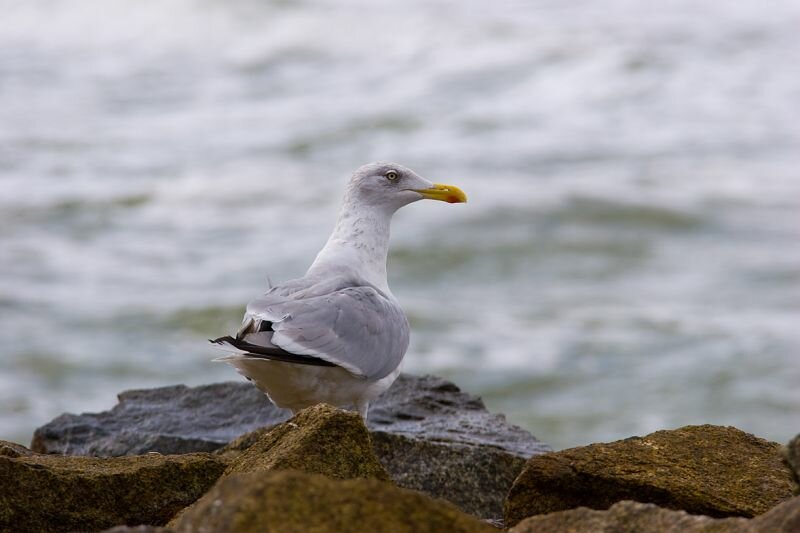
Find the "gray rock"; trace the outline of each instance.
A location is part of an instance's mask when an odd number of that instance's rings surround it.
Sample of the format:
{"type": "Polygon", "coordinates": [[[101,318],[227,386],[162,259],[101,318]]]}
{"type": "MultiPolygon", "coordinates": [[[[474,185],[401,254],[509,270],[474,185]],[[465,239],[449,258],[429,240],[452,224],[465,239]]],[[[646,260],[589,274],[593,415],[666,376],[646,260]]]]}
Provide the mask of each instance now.
{"type": "MultiPolygon", "coordinates": [[[[273,425],[290,419],[289,411],[276,408],[252,385],[242,382],[226,382],[190,388],[182,385],[150,389],[125,391],[118,395],[119,403],[109,411],[99,413],[63,414],[35,431],[31,449],[39,453],[105,456],[136,455],[153,451],[165,454],[216,450],[240,436],[259,428],[273,425]]],[[[551,450],[528,432],[507,422],[502,414],[489,414],[480,398],[461,392],[456,385],[439,377],[401,375],[392,387],[371,406],[367,424],[370,430],[441,443],[469,446],[489,446],[525,458],[551,450]]]]}
{"type": "Polygon", "coordinates": [[[448,500],[470,514],[488,519],[502,518],[504,500],[515,479],[524,467],[526,460],[516,455],[488,446],[469,446],[457,444],[446,444],[382,432],[372,432],[373,450],[396,484],[401,487],[420,491],[434,497],[448,500]]]}
{"type": "Polygon", "coordinates": [[[151,389],[125,391],[118,395],[119,403],[109,411],[99,413],[63,414],[35,431],[31,449],[39,453],[100,456],[140,455],[150,452],[173,454],[214,451],[244,433],[287,420],[291,413],[273,406],[262,393],[247,383],[226,382],[195,387],[180,385],[151,389]]]}
{"type": "MultiPolygon", "coordinates": [[[[401,375],[392,387],[371,406],[368,421],[375,451],[383,465],[399,486],[419,490],[455,503],[469,513],[485,518],[501,517],[505,495],[528,458],[552,450],[528,432],[507,422],[503,415],[489,413],[480,398],[462,392],[455,384],[438,377],[401,375]]],[[[287,420],[291,413],[276,408],[252,384],[241,382],[228,382],[192,388],[181,386],[125,392],[119,395],[120,403],[110,411],[94,414],[62,415],[36,431],[31,448],[41,453],[106,456],[140,454],[152,451],[163,453],[184,453],[216,450],[249,432],[287,420]]],[[[259,432],[242,439],[225,453],[239,453],[258,439],[259,432]]]]}
{"type": "Polygon", "coordinates": [[[507,422],[503,414],[490,414],[480,398],[463,392],[453,383],[435,376],[414,376],[403,374],[384,395],[371,406],[368,418],[368,426],[372,432],[383,432],[445,444],[495,448],[526,459],[551,450],[549,446],[539,441],[527,431],[507,422]]]}
{"type": "Polygon", "coordinates": [[[503,414],[490,414],[480,398],[464,393],[452,382],[433,376],[418,377],[403,375],[371,408],[368,421],[376,454],[395,482],[402,487],[421,491],[432,496],[450,501],[471,514],[485,518],[501,518],[506,494],[528,458],[550,451],[550,447],[536,440],[526,431],[507,422],[503,414]]]}
{"type": "MultiPolygon", "coordinates": [[[[797,434],[788,444],[785,449],[785,458],[786,462],[792,471],[796,482],[800,485],[800,434],[797,434]]],[[[797,493],[800,493],[799,489],[797,493]]]]}

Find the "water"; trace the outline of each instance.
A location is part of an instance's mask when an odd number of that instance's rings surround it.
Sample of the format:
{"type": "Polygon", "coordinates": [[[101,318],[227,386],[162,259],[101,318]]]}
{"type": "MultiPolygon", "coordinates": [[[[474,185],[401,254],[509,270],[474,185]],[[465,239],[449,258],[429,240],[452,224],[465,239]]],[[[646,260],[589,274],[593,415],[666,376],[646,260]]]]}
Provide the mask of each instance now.
{"type": "Polygon", "coordinates": [[[208,362],[216,354],[204,341],[237,327],[245,302],[268,283],[299,276],[328,236],[347,174],[364,162],[387,158],[407,165],[433,180],[462,186],[471,199],[465,207],[423,201],[399,212],[394,225],[389,281],[408,312],[414,330],[405,370],[445,375],[557,448],[694,423],[731,424],[769,439],[785,441],[800,430],[800,4],[789,0],[702,3],[674,0],[654,6],[626,0],[537,2],[413,1],[403,3],[346,1],[82,0],[0,0],[0,358],[0,438],[28,443],[32,430],[60,413],[108,409],[122,389],[237,379],[232,369],[208,362]]]}

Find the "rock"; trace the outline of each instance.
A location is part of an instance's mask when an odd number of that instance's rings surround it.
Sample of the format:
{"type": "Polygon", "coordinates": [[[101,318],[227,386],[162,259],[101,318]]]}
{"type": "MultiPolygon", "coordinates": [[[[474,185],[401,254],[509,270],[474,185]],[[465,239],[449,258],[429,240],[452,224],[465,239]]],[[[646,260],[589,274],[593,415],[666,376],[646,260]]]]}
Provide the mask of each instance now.
{"type": "Polygon", "coordinates": [[[551,450],[549,446],[539,441],[527,431],[508,423],[504,415],[489,413],[481,399],[463,392],[453,383],[435,376],[412,376],[403,374],[388,391],[372,404],[368,418],[368,426],[372,432],[382,432],[444,444],[495,448],[526,459],[551,450]]]}
{"type": "Polygon", "coordinates": [[[96,531],[122,524],[140,524],[163,525],[177,512],[193,502],[207,491],[224,471],[226,464],[218,458],[209,454],[194,454],[179,456],[152,455],[101,459],[97,458],[29,454],[16,457],[0,456],[0,531],[96,531]]]}
{"type": "Polygon", "coordinates": [[[263,428],[244,435],[217,453],[230,462],[224,476],[279,470],[293,470],[324,475],[334,479],[371,478],[389,481],[389,476],[373,453],[368,431],[360,415],[322,404],[306,408],[288,421],[271,428],[263,428]]]}
{"type": "Polygon", "coordinates": [[[529,517],[510,530],[510,533],[560,533],[566,531],[577,533],[581,532],[602,533],[637,533],[650,531],[664,533],[797,533],[800,529],[800,497],[796,497],[781,504],[764,514],[751,519],[739,518],[729,518],[717,519],[706,516],[692,515],[685,512],[661,508],[653,504],[646,504],[630,501],[618,502],[605,511],[592,510],[582,507],[576,509],[529,517]]]}
{"type": "MultiPolygon", "coordinates": [[[[454,384],[438,377],[401,375],[391,388],[371,406],[367,422],[378,458],[398,485],[424,491],[433,496],[448,499],[466,511],[484,518],[501,517],[504,497],[527,459],[551,450],[528,432],[507,422],[503,415],[489,413],[480,399],[463,392],[454,384]]],[[[251,383],[230,382],[193,388],[179,386],[121,393],[119,404],[110,411],[98,414],[62,415],[36,431],[33,446],[39,452],[98,455],[120,455],[150,451],[173,453],[217,449],[234,440],[223,452],[225,456],[234,457],[261,437],[268,430],[254,429],[288,420],[290,413],[276,408],[251,383]]]]}
{"type": "Polygon", "coordinates": [[[417,377],[402,375],[393,385],[371,408],[368,422],[376,454],[398,486],[422,491],[432,496],[453,502],[466,512],[487,519],[502,517],[504,498],[528,458],[550,451],[550,447],[539,441],[528,432],[507,422],[504,415],[489,413],[481,399],[463,392],[451,382],[434,376],[417,377]]]}
{"type": "Polygon", "coordinates": [[[227,445],[213,452],[226,460],[232,461],[255,444],[274,429],[277,426],[266,426],[240,436],[227,445]]]}
{"type": "Polygon", "coordinates": [[[389,480],[389,476],[374,455],[367,429],[358,413],[338,409],[321,403],[303,410],[290,420],[261,435],[259,439],[232,461],[224,475],[273,470],[288,469],[321,474],[334,479],[369,478],[389,480]]]}
{"type": "Polygon", "coordinates": [[[750,520],[750,526],[754,533],[796,533],[800,531],[800,496],[791,499],[775,507],[766,513],[750,520]]]}
{"type": "Polygon", "coordinates": [[[447,502],[435,500],[416,492],[398,488],[388,483],[373,479],[334,480],[318,475],[289,471],[275,471],[240,474],[226,477],[170,526],[178,533],[205,531],[246,533],[277,532],[302,532],[313,531],[317,533],[351,531],[434,532],[491,532],[495,529],[462,512],[447,502]]]}
{"type": "Polygon", "coordinates": [[[706,516],[692,515],[685,512],[661,508],[653,504],[645,504],[626,500],[616,503],[607,510],[600,511],[581,507],[570,510],[529,517],[511,529],[508,533],[560,533],[565,531],[595,533],[637,533],[649,531],[663,533],[719,533],[747,531],[749,520],[744,518],[715,519],[706,516]]]}
{"type": "MultiPolygon", "coordinates": [[[[371,433],[373,450],[382,465],[388,469],[392,480],[401,487],[420,491],[437,498],[445,499],[455,504],[468,513],[484,518],[502,517],[504,499],[515,478],[525,465],[525,459],[509,453],[489,447],[437,443],[420,438],[413,438],[377,431],[371,433]]],[[[266,434],[273,428],[264,428],[242,436],[217,452],[231,462],[266,434]]]]}
{"type": "Polygon", "coordinates": [[[383,432],[372,432],[374,451],[398,486],[421,491],[434,497],[446,499],[472,515],[489,519],[503,516],[503,502],[514,480],[525,465],[525,459],[513,454],[487,446],[445,445],[440,443],[383,432]]]}
{"type": "Polygon", "coordinates": [[[118,526],[107,529],[102,533],[172,533],[172,530],[164,527],[148,526],[118,526]]]}
{"type": "Polygon", "coordinates": [[[800,433],[790,441],[784,450],[786,463],[789,466],[793,473],[795,481],[800,485],[800,433]]]}
{"type": "Polygon", "coordinates": [[[540,442],[528,432],[507,422],[503,414],[490,414],[480,399],[463,392],[451,382],[434,376],[417,377],[402,375],[393,385],[370,409],[369,421],[375,452],[395,482],[401,487],[423,491],[427,494],[453,502],[470,514],[488,519],[502,517],[504,498],[527,459],[551,450],[549,446],[540,442]]]}
{"type": "Polygon", "coordinates": [[[596,444],[538,456],[531,459],[513,485],[506,501],[505,510],[506,524],[511,527],[526,517],[583,506],[595,509],[606,509],[616,502],[628,499],[715,517],[739,516],[750,517],[763,513],[792,496],[794,486],[789,469],[782,463],[779,445],[758,438],[734,428],[705,425],[656,432],[644,437],[636,437],[605,444],[596,444]]]}
{"type": "Polygon", "coordinates": [[[27,456],[34,455],[34,452],[28,449],[21,445],[12,442],[4,441],[0,440],[0,456],[10,457],[14,457],[27,456]]]}
{"type": "MultiPolygon", "coordinates": [[[[41,453],[106,456],[131,455],[155,451],[161,453],[185,453],[216,450],[248,432],[288,420],[292,414],[272,405],[263,393],[247,382],[227,382],[191,388],[181,385],[151,389],[126,391],[118,395],[119,403],[110,410],[102,413],[64,414],[35,431],[32,450],[41,453]]],[[[371,431],[380,431],[449,444],[462,444],[472,446],[490,446],[525,458],[551,450],[525,430],[507,423],[503,415],[489,413],[480,399],[462,392],[451,382],[432,376],[417,377],[403,374],[371,407],[367,423],[371,431]]]]}
{"type": "Polygon", "coordinates": [[[261,427],[274,425],[289,418],[290,413],[273,406],[261,392],[250,384],[229,382],[195,387],[180,385],[151,389],[125,391],[118,395],[119,403],[109,411],[99,413],[63,414],[35,431],[31,447],[35,452],[75,455],[108,456],[139,455],[150,452],[176,454],[216,450],[243,434],[261,427]]]}

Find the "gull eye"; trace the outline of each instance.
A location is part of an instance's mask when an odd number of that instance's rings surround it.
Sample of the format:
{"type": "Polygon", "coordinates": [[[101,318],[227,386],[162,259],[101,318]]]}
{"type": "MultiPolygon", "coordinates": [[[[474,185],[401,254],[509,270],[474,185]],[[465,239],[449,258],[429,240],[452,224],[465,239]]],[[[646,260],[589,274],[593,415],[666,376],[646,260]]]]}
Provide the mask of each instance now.
{"type": "Polygon", "coordinates": [[[392,170],[386,172],[385,176],[388,180],[393,181],[397,179],[398,179],[399,175],[396,171],[392,170]]]}

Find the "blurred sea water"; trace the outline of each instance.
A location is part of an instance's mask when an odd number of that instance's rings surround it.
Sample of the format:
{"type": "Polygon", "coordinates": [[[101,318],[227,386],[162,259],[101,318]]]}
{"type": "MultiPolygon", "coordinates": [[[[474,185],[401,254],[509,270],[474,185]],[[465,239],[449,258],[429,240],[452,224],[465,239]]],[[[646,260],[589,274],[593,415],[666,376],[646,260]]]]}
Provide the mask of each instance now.
{"type": "Polygon", "coordinates": [[[471,199],[464,207],[423,201],[398,212],[393,227],[389,282],[410,316],[413,332],[405,370],[447,376],[556,448],[696,423],[730,424],[772,440],[785,441],[800,429],[800,4],[791,0],[641,3],[630,0],[499,2],[460,1],[200,0],[0,0],[0,395],[0,438],[28,443],[32,430],[60,413],[109,409],[121,389],[240,379],[230,368],[209,362],[217,354],[205,341],[236,328],[247,300],[273,282],[301,276],[332,228],[344,182],[353,168],[372,160],[397,160],[434,181],[460,185],[471,199]]]}

